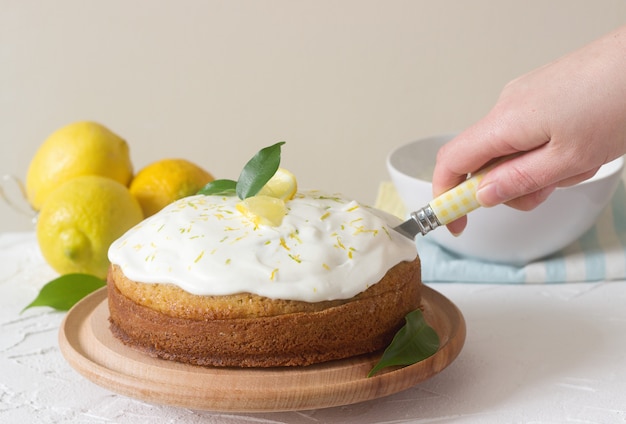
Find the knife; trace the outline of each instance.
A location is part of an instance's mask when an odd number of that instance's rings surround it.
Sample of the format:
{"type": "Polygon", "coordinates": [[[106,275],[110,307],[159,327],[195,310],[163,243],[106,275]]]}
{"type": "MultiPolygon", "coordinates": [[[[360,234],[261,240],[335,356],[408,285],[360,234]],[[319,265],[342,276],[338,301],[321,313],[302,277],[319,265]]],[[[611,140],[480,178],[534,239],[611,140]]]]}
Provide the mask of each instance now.
{"type": "Polygon", "coordinates": [[[425,235],[436,228],[447,224],[467,214],[480,206],[475,196],[479,184],[486,173],[494,167],[497,163],[487,167],[472,175],[459,185],[438,196],[421,209],[410,213],[410,218],[393,229],[410,239],[414,240],[417,234],[425,235]]]}

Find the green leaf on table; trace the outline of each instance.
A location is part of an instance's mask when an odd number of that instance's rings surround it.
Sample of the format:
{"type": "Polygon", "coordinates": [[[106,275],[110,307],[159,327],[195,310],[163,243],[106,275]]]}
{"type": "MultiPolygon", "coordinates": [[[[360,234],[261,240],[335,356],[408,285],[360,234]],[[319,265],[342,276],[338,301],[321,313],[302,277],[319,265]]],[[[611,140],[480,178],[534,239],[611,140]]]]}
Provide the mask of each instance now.
{"type": "Polygon", "coordinates": [[[231,195],[235,194],[237,182],[233,180],[225,179],[217,179],[219,180],[214,180],[206,184],[203,188],[199,190],[197,194],[210,195],[231,195]]]}
{"type": "Polygon", "coordinates": [[[262,149],[253,157],[248,162],[244,167],[241,172],[237,182],[236,189],[237,196],[242,200],[257,194],[261,189],[274,175],[279,167],[281,156],[281,146],[286,143],[283,141],[262,149]]]}
{"type": "Polygon", "coordinates": [[[370,377],[382,369],[391,366],[402,366],[411,365],[432,356],[439,348],[439,338],[435,330],[426,323],[421,310],[418,309],[407,314],[405,318],[406,323],[395,335],[391,343],[386,349],[378,363],[369,372],[368,377],[370,377]]]}
{"type": "Polygon", "coordinates": [[[60,311],[67,311],[75,304],[87,295],[105,286],[106,282],[100,278],[87,274],[74,273],[60,276],[43,286],[38,295],[31,303],[22,310],[22,312],[32,307],[48,306],[60,311]]]}

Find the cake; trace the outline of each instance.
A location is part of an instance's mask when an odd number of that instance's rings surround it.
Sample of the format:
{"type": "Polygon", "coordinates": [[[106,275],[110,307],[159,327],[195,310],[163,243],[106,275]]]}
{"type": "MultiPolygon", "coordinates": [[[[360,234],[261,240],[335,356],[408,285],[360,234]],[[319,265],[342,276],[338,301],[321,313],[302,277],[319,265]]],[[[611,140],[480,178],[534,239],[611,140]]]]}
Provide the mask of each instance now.
{"type": "Polygon", "coordinates": [[[337,195],[310,190],[297,192],[294,198],[285,202],[287,211],[279,226],[258,225],[239,211],[237,196],[197,195],[179,200],[139,224],[113,243],[109,250],[110,267],[107,279],[111,332],[125,344],[159,358],[203,366],[254,367],[302,366],[384,350],[403,323],[405,315],[420,306],[420,262],[414,243],[393,230],[400,221],[395,217],[337,195]]]}

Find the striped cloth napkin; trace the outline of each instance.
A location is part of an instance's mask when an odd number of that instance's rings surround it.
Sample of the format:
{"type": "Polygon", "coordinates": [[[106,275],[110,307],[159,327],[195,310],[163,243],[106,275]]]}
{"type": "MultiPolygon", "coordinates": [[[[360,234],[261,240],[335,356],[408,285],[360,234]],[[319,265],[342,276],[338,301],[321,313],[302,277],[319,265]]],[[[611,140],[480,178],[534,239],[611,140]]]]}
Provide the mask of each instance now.
{"type": "MultiPolygon", "coordinates": [[[[575,242],[551,256],[535,261],[523,266],[515,266],[485,262],[461,256],[444,249],[437,244],[421,236],[416,237],[417,248],[422,262],[422,281],[427,282],[536,283],[552,283],[619,280],[626,279],[626,191],[623,180],[618,186],[610,204],[604,209],[595,225],[575,242]]],[[[380,186],[375,206],[404,219],[407,215],[404,207],[391,182],[383,182],[380,186]]]]}

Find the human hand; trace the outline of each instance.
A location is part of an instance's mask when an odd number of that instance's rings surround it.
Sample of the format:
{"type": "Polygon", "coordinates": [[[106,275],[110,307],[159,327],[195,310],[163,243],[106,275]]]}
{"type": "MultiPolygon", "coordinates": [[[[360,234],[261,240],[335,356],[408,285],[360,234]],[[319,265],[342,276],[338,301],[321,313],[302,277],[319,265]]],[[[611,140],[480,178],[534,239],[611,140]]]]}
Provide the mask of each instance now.
{"type": "MultiPolygon", "coordinates": [[[[573,53],[523,76],[506,85],[493,109],[483,118],[440,149],[433,177],[433,192],[435,196],[462,182],[468,174],[478,170],[496,158],[516,154],[513,158],[497,165],[485,175],[479,186],[476,196],[482,206],[488,207],[503,203],[521,210],[529,210],[540,204],[558,187],[570,186],[593,176],[600,166],[626,153],[626,30],[625,26],[573,53]]],[[[464,217],[447,225],[452,234],[459,234],[465,227],[468,218],[464,217]]]]}

